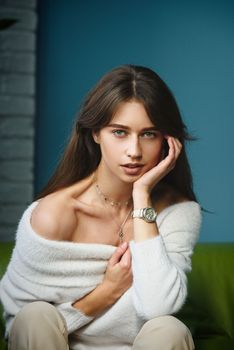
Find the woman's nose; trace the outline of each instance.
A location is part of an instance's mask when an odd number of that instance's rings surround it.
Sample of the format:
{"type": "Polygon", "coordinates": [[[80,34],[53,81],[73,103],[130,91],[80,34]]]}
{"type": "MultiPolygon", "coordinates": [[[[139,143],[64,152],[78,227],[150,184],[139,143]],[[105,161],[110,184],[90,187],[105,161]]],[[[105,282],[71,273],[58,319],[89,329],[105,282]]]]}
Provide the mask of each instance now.
{"type": "Polygon", "coordinates": [[[134,137],[129,140],[129,141],[127,149],[127,156],[132,158],[135,159],[140,159],[142,156],[142,152],[140,144],[138,137],[134,137]]]}

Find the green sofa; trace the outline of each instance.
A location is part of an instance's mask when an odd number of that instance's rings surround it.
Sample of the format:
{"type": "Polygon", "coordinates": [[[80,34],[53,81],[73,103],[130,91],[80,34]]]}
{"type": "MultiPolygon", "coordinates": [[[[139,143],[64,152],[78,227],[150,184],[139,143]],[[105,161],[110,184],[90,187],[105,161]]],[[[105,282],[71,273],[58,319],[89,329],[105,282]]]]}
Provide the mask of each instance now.
{"type": "MultiPolygon", "coordinates": [[[[182,320],[190,329],[194,338],[196,350],[234,350],[234,276],[233,272],[234,268],[234,243],[199,243],[196,247],[193,257],[193,270],[188,276],[188,298],[183,308],[176,316],[182,320]]],[[[2,276],[9,260],[12,249],[12,243],[0,243],[0,277],[2,276]]],[[[1,317],[0,322],[0,350],[6,349],[6,345],[3,338],[4,330],[4,323],[1,317]]]]}

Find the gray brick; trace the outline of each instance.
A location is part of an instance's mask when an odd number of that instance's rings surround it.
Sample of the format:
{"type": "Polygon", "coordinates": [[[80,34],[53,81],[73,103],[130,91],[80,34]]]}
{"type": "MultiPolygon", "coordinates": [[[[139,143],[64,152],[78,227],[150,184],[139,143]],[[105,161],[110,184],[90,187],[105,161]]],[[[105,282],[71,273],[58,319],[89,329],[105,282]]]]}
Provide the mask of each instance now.
{"type": "Polygon", "coordinates": [[[20,160],[20,159],[24,160],[28,160],[32,159],[34,152],[34,143],[32,139],[1,139],[0,142],[0,150],[1,148],[0,156],[0,160],[20,160]]]}
{"type": "Polygon", "coordinates": [[[35,101],[33,97],[28,97],[8,96],[0,96],[0,115],[17,115],[15,114],[24,115],[32,115],[34,114],[35,106],[35,101]]]}
{"type": "Polygon", "coordinates": [[[33,172],[34,138],[35,90],[34,76],[35,72],[36,30],[37,25],[36,0],[0,0],[0,18],[14,18],[19,20],[11,28],[0,32],[0,151],[0,240],[5,241],[9,241],[14,240],[17,226],[20,219],[25,209],[32,200],[33,192],[33,172]]]}
{"type": "Polygon", "coordinates": [[[0,242],[11,242],[15,241],[16,232],[17,226],[17,224],[13,225],[0,225],[0,242]]]}
{"type": "Polygon", "coordinates": [[[19,22],[16,22],[12,27],[13,29],[18,30],[28,30],[32,31],[36,29],[37,20],[36,15],[36,14],[33,10],[27,9],[21,9],[9,7],[1,6],[0,11],[0,19],[3,18],[10,18],[15,19],[19,22]]]}
{"type": "Polygon", "coordinates": [[[34,33],[27,32],[15,31],[11,29],[7,29],[9,30],[1,31],[0,34],[0,51],[24,51],[35,52],[35,49],[36,37],[34,33]]]}
{"type": "Polygon", "coordinates": [[[18,53],[14,52],[13,54],[8,52],[3,52],[5,53],[0,53],[0,70],[1,72],[18,73],[35,73],[35,55],[31,53],[18,53]]]}
{"type": "Polygon", "coordinates": [[[30,8],[34,9],[36,6],[37,1],[35,0],[0,0],[0,6],[6,6],[20,8],[30,8]]]}
{"type": "Polygon", "coordinates": [[[7,181],[28,182],[33,181],[33,162],[32,160],[24,161],[10,161],[6,160],[6,161],[2,160],[1,162],[0,171],[0,183],[3,181],[7,181]]]}
{"type": "Polygon", "coordinates": [[[33,194],[33,187],[31,183],[13,183],[1,182],[0,189],[0,203],[9,204],[13,203],[12,204],[29,202],[32,200],[33,194]]]}
{"type": "Polygon", "coordinates": [[[26,204],[10,205],[1,205],[0,208],[0,226],[12,225],[17,225],[25,209],[28,205],[28,203],[24,203],[26,204]]]}
{"type": "Polygon", "coordinates": [[[11,117],[13,118],[5,117],[0,117],[0,137],[9,137],[16,136],[33,137],[34,135],[34,126],[33,119],[29,117],[11,117]]]}
{"type": "Polygon", "coordinates": [[[34,76],[30,75],[25,75],[21,74],[21,75],[6,74],[2,74],[0,77],[0,94],[5,95],[17,94],[18,95],[34,95],[35,91],[35,80],[34,76]]]}

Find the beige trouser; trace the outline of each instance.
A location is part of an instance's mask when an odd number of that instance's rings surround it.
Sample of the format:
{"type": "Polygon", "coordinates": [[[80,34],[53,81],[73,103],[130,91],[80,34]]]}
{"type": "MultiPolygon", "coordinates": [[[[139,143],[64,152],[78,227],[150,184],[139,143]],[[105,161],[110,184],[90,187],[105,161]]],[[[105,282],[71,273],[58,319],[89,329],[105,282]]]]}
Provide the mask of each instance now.
{"type": "MultiPolygon", "coordinates": [[[[12,326],[9,338],[9,350],[69,350],[68,341],[68,336],[65,322],[63,318],[53,305],[45,302],[40,301],[27,304],[17,315],[12,326]]],[[[132,349],[135,350],[194,350],[194,344],[189,329],[180,321],[172,316],[161,316],[146,322],[135,339],[132,349]]]]}

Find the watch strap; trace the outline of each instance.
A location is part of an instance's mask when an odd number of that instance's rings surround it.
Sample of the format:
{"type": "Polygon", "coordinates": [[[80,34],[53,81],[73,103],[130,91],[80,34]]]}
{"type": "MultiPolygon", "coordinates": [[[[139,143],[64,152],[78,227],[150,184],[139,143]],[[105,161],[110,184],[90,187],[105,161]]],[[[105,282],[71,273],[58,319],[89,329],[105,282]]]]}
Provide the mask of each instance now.
{"type": "Polygon", "coordinates": [[[144,207],[146,208],[142,208],[133,210],[132,215],[133,218],[139,218],[144,220],[149,223],[154,223],[157,217],[157,213],[154,208],[150,207],[144,207]],[[151,215],[150,216],[149,211],[151,211],[151,215]]]}
{"type": "Polygon", "coordinates": [[[133,218],[143,218],[143,212],[144,208],[139,208],[141,209],[137,209],[133,210],[132,215],[133,218]]]}

